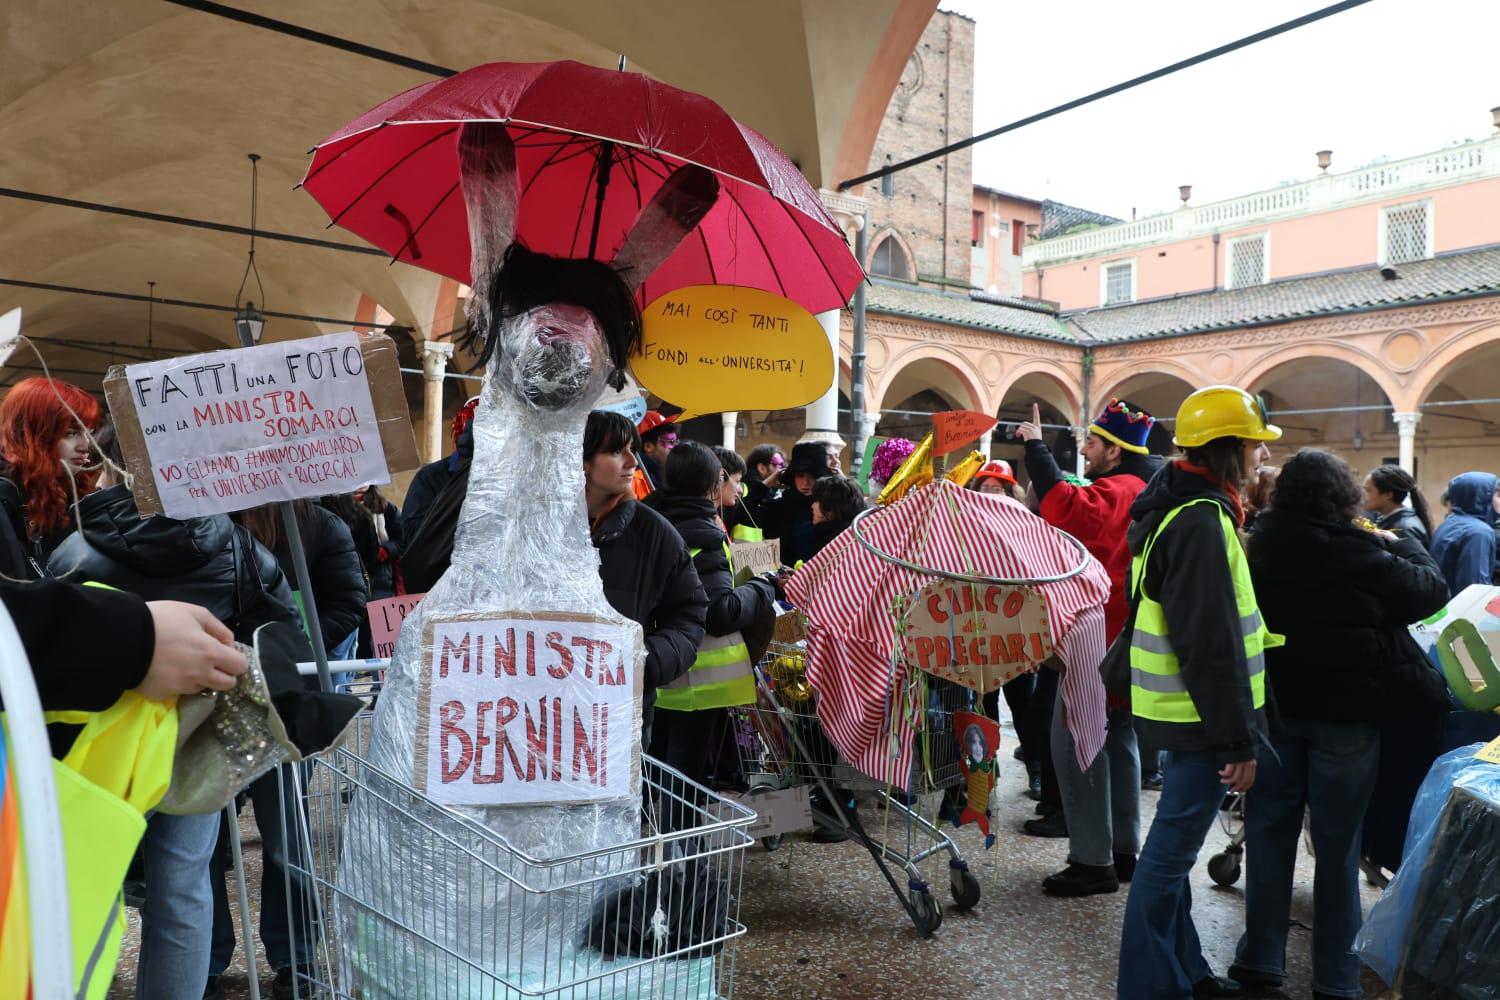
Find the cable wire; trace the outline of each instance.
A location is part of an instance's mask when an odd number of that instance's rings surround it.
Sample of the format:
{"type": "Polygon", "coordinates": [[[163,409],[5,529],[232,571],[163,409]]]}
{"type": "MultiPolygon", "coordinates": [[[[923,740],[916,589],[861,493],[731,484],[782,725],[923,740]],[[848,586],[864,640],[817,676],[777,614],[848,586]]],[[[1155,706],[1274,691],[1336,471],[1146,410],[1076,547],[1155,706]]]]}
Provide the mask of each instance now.
{"type": "Polygon", "coordinates": [[[1344,0],[1150,72],[988,131],[839,183],[836,190],[841,191],[930,161],[970,147],[979,143],[1178,72],[1365,4],[1372,0],[1344,0]]]}

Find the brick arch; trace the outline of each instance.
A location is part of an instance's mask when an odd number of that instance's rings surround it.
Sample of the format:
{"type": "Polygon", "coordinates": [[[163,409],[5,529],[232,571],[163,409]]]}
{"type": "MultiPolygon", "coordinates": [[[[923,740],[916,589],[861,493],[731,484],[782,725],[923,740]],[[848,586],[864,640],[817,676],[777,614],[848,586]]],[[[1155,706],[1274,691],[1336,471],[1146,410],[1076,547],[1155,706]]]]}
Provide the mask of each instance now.
{"type": "Polygon", "coordinates": [[[1500,320],[1486,320],[1471,327],[1454,336],[1424,359],[1413,374],[1413,383],[1409,396],[1409,409],[1414,410],[1424,402],[1431,393],[1468,354],[1500,340],[1500,320]]]}
{"type": "Polygon", "coordinates": [[[955,394],[942,387],[926,386],[946,397],[960,408],[982,409],[984,398],[982,390],[983,378],[963,352],[941,343],[915,343],[892,356],[885,366],[879,381],[870,391],[866,404],[868,411],[875,411],[885,406],[889,390],[901,375],[914,366],[926,362],[935,362],[953,376],[961,390],[967,393],[968,399],[954,399],[955,394]]]}
{"type": "MultiPolygon", "coordinates": [[[[915,281],[917,273],[917,259],[912,247],[901,233],[893,226],[887,225],[878,231],[869,241],[866,258],[862,263],[867,274],[874,274],[871,266],[877,249],[888,238],[893,239],[906,257],[911,273],[911,280],[915,281]]],[[[901,281],[900,277],[891,280],[901,281]]]]}
{"type": "Polygon", "coordinates": [[[1315,358],[1345,362],[1369,376],[1382,391],[1393,408],[1398,411],[1411,408],[1407,393],[1379,358],[1365,350],[1347,345],[1329,342],[1294,342],[1273,349],[1240,369],[1232,383],[1253,392],[1257,383],[1278,368],[1289,363],[1315,358]]]}
{"type": "Polygon", "coordinates": [[[1070,421],[1081,422],[1081,386],[1068,377],[1058,364],[1044,360],[1033,360],[1021,364],[1007,372],[1007,377],[999,384],[989,400],[986,412],[993,414],[998,413],[1007,396],[1019,381],[1029,375],[1043,375],[1058,391],[1061,401],[1066,405],[1058,406],[1059,399],[1042,398],[1065,414],[1070,421]]]}

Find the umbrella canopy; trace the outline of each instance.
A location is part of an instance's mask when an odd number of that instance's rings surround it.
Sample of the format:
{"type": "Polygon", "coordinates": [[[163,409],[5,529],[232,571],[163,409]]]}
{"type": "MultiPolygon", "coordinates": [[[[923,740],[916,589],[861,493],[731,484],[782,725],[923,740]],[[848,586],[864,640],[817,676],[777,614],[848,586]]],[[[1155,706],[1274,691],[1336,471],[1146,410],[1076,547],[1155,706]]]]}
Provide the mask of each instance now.
{"type": "Polygon", "coordinates": [[[732,284],[759,288],[791,299],[813,312],[841,308],[864,275],[839,228],[796,166],[759,133],[738,123],[713,101],[641,76],[565,61],[548,63],[491,63],[408,90],[367,112],[318,145],[302,184],[336,223],[406,262],[472,285],[469,228],[460,180],[459,135],[464,122],[504,123],[514,145],[521,189],[516,238],[535,252],[612,261],[642,209],[677,168],[690,164],[712,171],[719,183],[719,197],[699,225],[638,289],[643,304],[675,288],[698,284],[732,284]]]}
{"type": "Polygon", "coordinates": [[[1089,767],[1105,738],[1105,691],[1097,668],[1105,650],[1102,605],[1109,592],[1110,582],[1102,565],[1063,534],[1008,497],[980,494],[939,479],[860,524],[863,535],[886,554],[932,571],[927,573],[877,556],[846,530],[793,576],[786,587],[790,599],[809,616],[808,677],[819,693],[818,714],[828,736],[848,762],[869,776],[906,788],[911,776],[914,729],[907,713],[891,710],[894,695],[904,690],[913,669],[897,655],[897,620],[893,608],[942,574],[1040,580],[1082,570],[1064,580],[1037,584],[1047,601],[1048,626],[1059,657],[1069,667],[1060,685],[1081,768],[1089,767]]]}

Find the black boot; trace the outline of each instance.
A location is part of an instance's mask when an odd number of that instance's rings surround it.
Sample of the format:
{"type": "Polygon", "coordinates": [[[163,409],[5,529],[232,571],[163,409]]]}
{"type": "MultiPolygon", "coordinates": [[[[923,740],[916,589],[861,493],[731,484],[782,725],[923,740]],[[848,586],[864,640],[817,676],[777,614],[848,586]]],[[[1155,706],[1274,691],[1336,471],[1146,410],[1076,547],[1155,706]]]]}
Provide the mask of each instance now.
{"type": "Polygon", "coordinates": [[[1211,974],[1193,984],[1193,997],[1197,1000],[1205,998],[1230,998],[1245,996],[1245,989],[1236,979],[1211,974]]]}
{"type": "Polygon", "coordinates": [[[1045,817],[1026,821],[1023,825],[1023,832],[1029,835],[1047,838],[1064,838],[1068,836],[1067,826],[1063,811],[1060,809],[1045,817]]]}
{"type": "Polygon", "coordinates": [[[830,803],[818,787],[810,793],[809,802],[814,822],[814,830],[813,839],[815,843],[827,844],[844,842],[849,838],[846,826],[849,815],[857,809],[849,792],[836,788],[832,792],[839,800],[837,804],[830,803]]]}
{"type": "Polygon", "coordinates": [[[1100,866],[1070,863],[1064,870],[1049,876],[1043,882],[1043,890],[1051,895],[1071,897],[1118,892],[1120,882],[1112,865],[1100,866]]]}
{"type": "Polygon", "coordinates": [[[1113,858],[1116,875],[1121,883],[1128,883],[1132,880],[1136,865],[1137,859],[1135,855],[1129,854],[1114,853],[1113,858]]]}

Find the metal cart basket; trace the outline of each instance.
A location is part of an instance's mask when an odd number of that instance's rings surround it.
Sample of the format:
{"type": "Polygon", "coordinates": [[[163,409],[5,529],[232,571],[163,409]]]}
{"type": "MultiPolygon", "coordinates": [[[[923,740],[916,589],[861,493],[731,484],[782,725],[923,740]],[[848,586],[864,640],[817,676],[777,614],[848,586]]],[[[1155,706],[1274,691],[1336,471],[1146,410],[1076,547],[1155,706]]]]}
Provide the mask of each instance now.
{"type": "MultiPolygon", "coordinates": [[[[643,836],[632,843],[549,860],[527,857],[481,824],[432,802],[401,779],[379,771],[346,744],[297,768],[284,768],[306,808],[289,817],[288,905],[302,906],[317,929],[315,954],[296,956],[296,995],[366,1000],[417,996],[447,1000],[608,1000],[612,998],[716,998],[732,996],[736,943],[745,930],[737,918],[744,854],[754,813],[705,789],[652,758],[642,756],[643,836]],[[462,911],[484,915],[461,926],[423,891],[419,880],[396,878],[386,871],[352,871],[339,860],[350,843],[372,834],[365,819],[380,813],[418,831],[425,864],[469,874],[462,911]],[[657,820],[671,814],[673,828],[657,820]]],[[[361,719],[349,745],[363,747],[369,722],[361,719]]]]}

